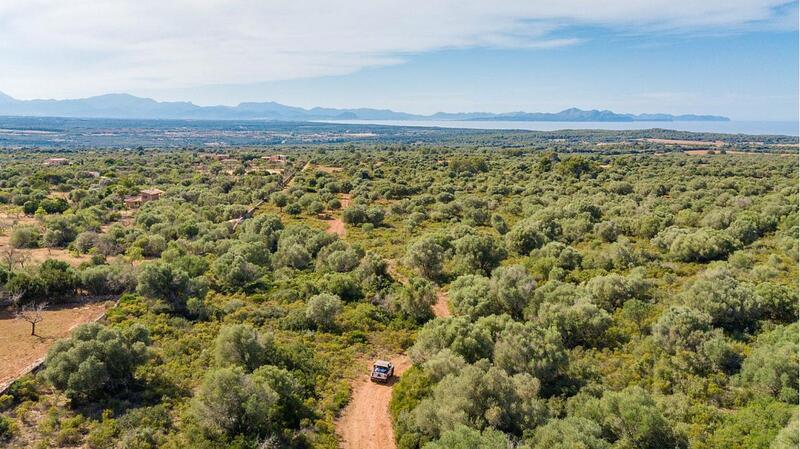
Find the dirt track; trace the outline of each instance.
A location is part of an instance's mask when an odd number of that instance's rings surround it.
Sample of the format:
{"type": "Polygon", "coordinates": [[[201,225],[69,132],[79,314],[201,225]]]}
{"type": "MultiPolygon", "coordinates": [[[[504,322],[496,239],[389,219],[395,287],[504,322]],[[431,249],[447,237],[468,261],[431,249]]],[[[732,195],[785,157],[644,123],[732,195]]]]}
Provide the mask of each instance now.
{"type": "Polygon", "coordinates": [[[450,317],[451,313],[448,306],[448,299],[447,292],[443,290],[439,290],[437,293],[437,301],[433,306],[433,310],[434,314],[437,318],[441,318],[450,317]]]}
{"type": "MultiPolygon", "coordinates": [[[[395,366],[395,378],[389,383],[384,385],[371,382],[369,376],[372,361],[360,362],[364,365],[363,373],[352,383],[352,395],[350,401],[343,411],[336,423],[336,431],[343,449],[396,449],[395,438],[389,411],[389,405],[392,394],[392,387],[406,369],[412,365],[406,354],[400,354],[389,359],[395,366]]],[[[433,307],[435,317],[446,317],[451,316],[447,303],[447,292],[440,289],[437,293],[437,300],[433,307]]],[[[406,282],[407,278],[397,271],[396,260],[388,260],[388,269],[393,278],[402,283],[406,282]]],[[[332,226],[328,226],[328,232],[332,232],[332,226]]],[[[343,198],[343,208],[345,203],[343,198]]]]}
{"type": "MultiPolygon", "coordinates": [[[[327,232],[331,233],[336,234],[342,239],[346,234],[345,224],[343,222],[340,216],[334,216],[329,219],[325,220],[328,224],[327,232]]],[[[350,203],[350,194],[341,194],[339,197],[341,204],[341,208],[343,209],[348,207],[350,203]]]]}
{"type": "MultiPolygon", "coordinates": [[[[365,362],[364,367],[364,374],[360,375],[354,383],[351,401],[337,422],[337,433],[341,439],[341,447],[345,449],[395,449],[395,445],[393,429],[388,407],[392,392],[392,384],[397,381],[397,377],[387,385],[370,382],[369,377],[370,362],[365,362]]],[[[395,364],[395,376],[401,375],[412,364],[404,354],[393,357],[390,361],[395,364]]]]}

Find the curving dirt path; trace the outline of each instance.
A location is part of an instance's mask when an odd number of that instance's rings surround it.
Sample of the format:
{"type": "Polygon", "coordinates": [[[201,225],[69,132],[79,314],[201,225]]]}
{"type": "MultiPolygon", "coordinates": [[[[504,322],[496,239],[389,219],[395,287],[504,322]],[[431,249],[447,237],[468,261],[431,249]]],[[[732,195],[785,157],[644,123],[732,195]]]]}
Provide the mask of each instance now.
{"type": "MultiPolygon", "coordinates": [[[[324,220],[329,224],[326,231],[330,233],[337,234],[341,238],[345,237],[346,233],[345,225],[342,220],[340,216],[335,216],[324,220]]],[[[341,208],[343,209],[348,207],[350,203],[350,195],[346,193],[339,195],[339,199],[341,203],[341,208]]]]}
{"type": "Polygon", "coordinates": [[[340,438],[342,449],[395,449],[395,439],[388,407],[392,393],[392,386],[403,372],[412,365],[410,361],[406,355],[399,355],[389,359],[395,366],[395,379],[387,384],[374,383],[369,380],[369,370],[371,366],[371,362],[364,363],[364,374],[360,375],[354,382],[351,400],[336,424],[336,431],[340,438]]]}

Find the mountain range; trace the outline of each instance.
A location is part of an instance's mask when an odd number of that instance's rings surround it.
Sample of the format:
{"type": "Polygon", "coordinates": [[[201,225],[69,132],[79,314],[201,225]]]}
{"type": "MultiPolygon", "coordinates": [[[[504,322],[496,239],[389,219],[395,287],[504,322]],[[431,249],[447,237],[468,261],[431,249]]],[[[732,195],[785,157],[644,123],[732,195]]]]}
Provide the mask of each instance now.
{"type": "Polygon", "coordinates": [[[525,112],[492,113],[486,112],[447,113],[441,112],[430,115],[419,115],[383,109],[360,108],[348,109],[314,107],[310,109],[289,106],[274,102],[245,102],[235,106],[199,106],[189,102],[163,102],[126,94],[109,94],[79,99],[55,100],[50,99],[18,100],[0,92],[0,116],[36,116],[86,118],[153,119],[262,120],[303,121],[342,120],[439,120],[462,121],[542,121],[577,122],[692,121],[730,121],[727,117],[711,115],[625,114],[604,110],[584,110],[572,108],[555,113],[525,112]]]}

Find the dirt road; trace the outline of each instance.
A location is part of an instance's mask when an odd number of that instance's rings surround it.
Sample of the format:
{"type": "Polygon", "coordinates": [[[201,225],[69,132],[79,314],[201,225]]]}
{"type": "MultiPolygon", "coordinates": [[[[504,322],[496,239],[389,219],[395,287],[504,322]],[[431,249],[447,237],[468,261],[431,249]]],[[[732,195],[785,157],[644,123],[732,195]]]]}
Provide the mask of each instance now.
{"type": "MultiPolygon", "coordinates": [[[[324,220],[328,223],[327,233],[337,234],[341,238],[345,237],[346,233],[345,225],[342,220],[340,216],[334,216],[329,219],[324,220]]],[[[346,193],[339,195],[339,199],[341,203],[341,208],[343,209],[348,207],[350,203],[350,195],[346,193]]]]}
{"type": "MultiPolygon", "coordinates": [[[[396,449],[391,418],[389,412],[389,405],[392,393],[392,385],[412,363],[405,354],[395,356],[390,360],[395,366],[395,380],[387,385],[372,383],[369,379],[369,372],[371,365],[371,361],[364,363],[364,373],[354,381],[352,395],[349,403],[336,423],[336,431],[343,449],[396,449]]],[[[443,290],[437,290],[437,300],[433,307],[434,315],[438,318],[451,316],[447,302],[447,292],[443,290]]],[[[407,282],[407,278],[397,271],[397,261],[388,259],[388,270],[392,276],[401,283],[407,282]]]]}
{"type": "MultiPolygon", "coordinates": [[[[341,439],[341,448],[346,449],[395,449],[394,435],[388,406],[391,398],[393,381],[387,385],[370,382],[369,377],[370,362],[365,362],[364,367],[364,373],[354,382],[351,400],[337,422],[337,433],[341,439]]],[[[390,360],[395,366],[395,376],[401,375],[411,364],[408,358],[404,355],[398,355],[390,360]]]]}

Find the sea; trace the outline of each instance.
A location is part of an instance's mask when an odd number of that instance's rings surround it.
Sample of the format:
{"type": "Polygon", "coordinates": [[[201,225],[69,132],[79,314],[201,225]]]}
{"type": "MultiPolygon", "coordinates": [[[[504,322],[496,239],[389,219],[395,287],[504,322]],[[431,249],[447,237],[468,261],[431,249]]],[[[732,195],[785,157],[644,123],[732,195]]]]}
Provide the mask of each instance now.
{"type": "Polygon", "coordinates": [[[695,121],[648,121],[626,122],[560,122],[548,121],[544,122],[532,121],[457,121],[433,120],[325,120],[326,123],[399,126],[410,126],[479,129],[549,131],[576,129],[629,130],[650,129],[657,128],[681,131],[735,134],[764,135],[781,135],[798,136],[800,133],[798,121],[737,121],[717,122],[695,121]]]}

